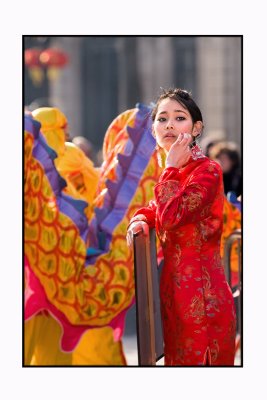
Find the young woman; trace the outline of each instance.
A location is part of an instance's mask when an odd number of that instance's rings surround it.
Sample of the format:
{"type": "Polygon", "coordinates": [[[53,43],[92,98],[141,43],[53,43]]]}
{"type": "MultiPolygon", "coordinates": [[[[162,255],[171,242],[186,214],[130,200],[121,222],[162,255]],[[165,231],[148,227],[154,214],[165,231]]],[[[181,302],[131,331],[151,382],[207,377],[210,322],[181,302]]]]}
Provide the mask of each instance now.
{"type": "Polygon", "coordinates": [[[206,157],[194,140],[202,133],[203,123],[201,112],[189,93],[180,89],[166,91],[160,96],[152,113],[152,130],[157,142],[158,151],[164,151],[166,158],[165,167],[154,190],[155,198],[147,207],[139,209],[134,215],[129,224],[127,235],[128,245],[132,244],[133,234],[143,229],[144,234],[148,234],[148,229],[155,227],[163,249],[164,261],[160,284],[161,309],[165,352],[165,365],[189,366],[204,365],[234,365],[236,320],[233,297],[225,276],[220,256],[220,241],[223,223],[223,206],[224,196],[221,167],[215,162],[206,157]]]}

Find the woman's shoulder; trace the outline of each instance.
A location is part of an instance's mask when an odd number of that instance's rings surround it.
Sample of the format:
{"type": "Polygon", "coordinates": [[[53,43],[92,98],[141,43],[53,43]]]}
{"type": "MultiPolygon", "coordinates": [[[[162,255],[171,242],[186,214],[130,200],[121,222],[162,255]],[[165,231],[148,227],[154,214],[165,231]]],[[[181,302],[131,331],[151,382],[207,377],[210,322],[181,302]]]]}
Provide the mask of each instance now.
{"type": "Polygon", "coordinates": [[[186,179],[189,175],[192,176],[204,173],[213,174],[216,176],[218,175],[222,175],[222,171],[221,167],[219,163],[205,156],[205,157],[202,158],[197,160],[193,160],[190,162],[184,167],[179,170],[181,174],[182,177],[186,179]]]}
{"type": "Polygon", "coordinates": [[[222,179],[223,174],[222,171],[221,167],[219,163],[207,157],[204,158],[196,161],[194,167],[193,165],[189,175],[194,176],[213,175],[217,180],[217,178],[222,179]]]}
{"type": "Polygon", "coordinates": [[[211,172],[216,171],[222,173],[222,171],[221,167],[219,163],[207,157],[203,158],[200,163],[196,166],[197,168],[206,169],[211,172]]]}

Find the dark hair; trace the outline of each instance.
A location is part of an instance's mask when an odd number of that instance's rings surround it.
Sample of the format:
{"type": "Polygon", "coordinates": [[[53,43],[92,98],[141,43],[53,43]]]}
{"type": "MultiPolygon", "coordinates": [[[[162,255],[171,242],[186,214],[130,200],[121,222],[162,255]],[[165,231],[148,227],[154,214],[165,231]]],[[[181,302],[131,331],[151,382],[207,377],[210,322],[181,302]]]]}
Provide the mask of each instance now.
{"type": "Polygon", "coordinates": [[[201,112],[199,108],[191,96],[191,93],[190,93],[185,90],[178,88],[172,89],[172,88],[167,90],[163,89],[162,88],[163,92],[158,98],[156,104],[151,115],[153,123],[154,121],[157,113],[158,107],[162,100],[169,98],[177,101],[185,107],[189,112],[192,118],[194,124],[197,121],[202,121],[203,123],[203,120],[201,112]]]}

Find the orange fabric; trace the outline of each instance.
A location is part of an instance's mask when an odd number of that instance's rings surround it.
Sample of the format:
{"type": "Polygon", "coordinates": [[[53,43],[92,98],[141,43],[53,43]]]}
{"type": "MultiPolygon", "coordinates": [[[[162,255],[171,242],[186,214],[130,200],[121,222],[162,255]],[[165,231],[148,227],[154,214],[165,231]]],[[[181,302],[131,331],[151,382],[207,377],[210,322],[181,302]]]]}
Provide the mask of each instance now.
{"type": "Polygon", "coordinates": [[[136,113],[138,112],[138,108],[127,110],[116,117],[109,126],[105,135],[103,145],[103,160],[106,161],[110,158],[110,154],[118,154],[121,150],[122,146],[124,147],[125,143],[128,138],[127,127],[128,126],[132,127],[134,125],[136,113]]]}
{"type": "Polygon", "coordinates": [[[72,365],[72,354],[70,353],[62,352],[59,345],[62,332],[59,324],[55,319],[45,313],[37,315],[25,322],[25,329],[24,327],[25,339],[25,365],[51,365],[49,366],[58,365],[72,365]]]}
{"type": "Polygon", "coordinates": [[[98,169],[95,168],[92,161],[85,155],[83,151],[72,143],[66,142],[65,145],[65,151],[55,162],[57,169],[60,174],[67,182],[67,186],[64,190],[64,192],[77,199],[85,200],[89,205],[85,211],[89,221],[93,214],[93,207],[94,199],[98,183],[99,175],[98,169]]]}
{"type": "Polygon", "coordinates": [[[65,131],[67,124],[67,118],[59,109],[50,107],[42,107],[33,111],[32,114],[35,120],[39,121],[41,124],[41,132],[45,137],[47,141],[48,145],[54,149],[59,156],[64,154],[65,148],[65,131]]]}
{"type": "Polygon", "coordinates": [[[46,313],[42,313],[37,315],[25,322],[24,349],[24,359],[25,365],[50,365],[48,366],[71,365],[126,365],[126,360],[123,351],[121,341],[115,342],[113,336],[113,331],[110,327],[88,330],[83,336],[73,352],[69,353],[60,350],[60,340],[62,333],[60,325],[53,317],[46,313]]]}
{"type": "MultiPolygon", "coordinates": [[[[223,259],[225,255],[225,245],[228,238],[233,232],[241,228],[241,213],[237,207],[227,200],[226,196],[224,199],[223,220],[223,230],[221,240],[221,247],[220,251],[223,259]]],[[[231,283],[232,287],[239,283],[239,275],[238,271],[239,265],[239,259],[241,256],[240,251],[238,248],[238,243],[236,239],[232,246],[230,258],[231,278],[231,283]]]]}

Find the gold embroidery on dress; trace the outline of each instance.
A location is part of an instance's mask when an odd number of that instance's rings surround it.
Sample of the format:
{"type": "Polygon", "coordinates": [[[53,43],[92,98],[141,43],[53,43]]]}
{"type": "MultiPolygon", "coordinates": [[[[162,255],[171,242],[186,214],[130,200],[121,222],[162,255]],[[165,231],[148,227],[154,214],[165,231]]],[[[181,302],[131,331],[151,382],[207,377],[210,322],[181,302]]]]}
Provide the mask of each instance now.
{"type": "Polygon", "coordinates": [[[194,323],[200,324],[202,321],[204,314],[205,316],[204,304],[203,299],[197,296],[194,296],[189,307],[189,311],[185,314],[185,319],[191,317],[195,318],[194,323]]]}
{"type": "Polygon", "coordinates": [[[216,218],[206,218],[206,219],[199,222],[198,225],[201,235],[202,239],[206,241],[207,241],[210,236],[214,235],[217,230],[221,227],[221,223],[220,219],[216,218]]]}
{"type": "Polygon", "coordinates": [[[202,210],[200,214],[200,215],[202,218],[208,216],[210,213],[211,206],[210,204],[206,206],[202,209],[202,210]]]}
{"type": "Polygon", "coordinates": [[[203,283],[204,295],[207,302],[208,303],[206,307],[208,313],[210,314],[206,314],[210,317],[214,317],[214,314],[210,312],[210,311],[214,310],[218,312],[220,311],[218,307],[218,300],[217,296],[214,291],[215,290],[211,288],[211,284],[210,275],[206,267],[202,266],[202,275],[203,283]]]}
{"type": "Polygon", "coordinates": [[[199,207],[203,198],[203,196],[202,192],[191,192],[188,194],[184,193],[183,196],[183,204],[187,207],[188,211],[192,212],[197,208],[199,207]]]}
{"type": "Polygon", "coordinates": [[[162,229],[160,229],[158,233],[158,236],[160,240],[162,247],[164,248],[166,247],[167,237],[166,231],[162,229]]]}
{"type": "Polygon", "coordinates": [[[216,339],[214,339],[212,345],[210,346],[211,360],[213,362],[215,362],[217,359],[219,352],[219,347],[218,343],[216,339]]]}
{"type": "Polygon", "coordinates": [[[181,281],[183,277],[182,273],[177,271],[173,273],[172,274],[172,279],[173,281],[180,290],[181,287],[181,281]]]}
{"type": "Polygon", "coordinates": [[[158,189],[159,202],[162,203],[162,204],[167,202],[168,201],[178,193],[179,186],[178,182],[174,181],[168,181],[164,183],[164,185],[159,186],[158,189]]]}
{"type": "Polygon", "coordinates": [[[215,165],[210,164],[207,169],[209,172],[212,172],[217,169],[213,166],[215,165]]]}

